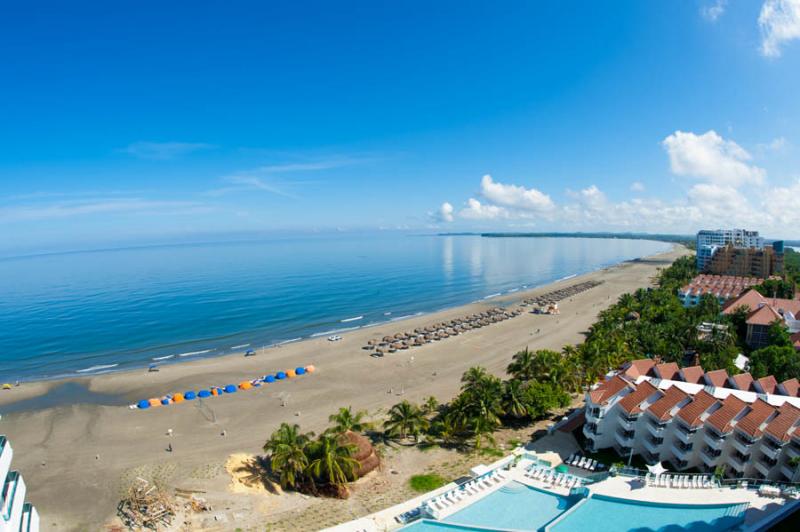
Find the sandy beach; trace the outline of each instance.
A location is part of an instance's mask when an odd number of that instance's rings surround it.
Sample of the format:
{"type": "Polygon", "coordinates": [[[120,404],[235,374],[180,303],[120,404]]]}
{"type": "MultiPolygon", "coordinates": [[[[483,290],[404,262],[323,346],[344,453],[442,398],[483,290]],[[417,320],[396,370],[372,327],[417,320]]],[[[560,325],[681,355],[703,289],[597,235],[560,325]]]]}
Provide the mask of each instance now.
{"type": "MultiPolygon", "coordinates": [[[[687,251],[679,246],[669,252],[642,260],[629,262],[539,288],[423,316],[344,333],[339,343],[317,338],[269,349],[252,358],[235,355],[162,366],[157,374],[140,370],[73,379],[93,392],[116,400],[107,404],[71,404],[3,415],[1,432],[7,435],[14,449],[14,463],[26,479],[29,499],[39,508],[44,530],[96,530],[113,518],[120,493],[135,476],[159,477],[172,486],[223,478],[225,459],[232,453],[258,453],[268,435],[283,421],[300,423],[304,430],[323,430],[329,415],[342,405],[377,412],[403,399],[416,400],[432,395],[445,402],[459,390],[461,374],[470,366],[479,365],[501,375],[514,352],[525,347],[559,349],[566,343],[579,343],[598,313],[624,293],[649,285],[656,271],[687,251]],[[461,335],[374,359],[362,347],[369,340],[488,309],[500,302],[509,303],[591,279],[604,283],[560,303],[560,316],[526,314],[461,335]],[[183,403],[145,411],[129,410],[125,404],[168,393],[233,383],[308,364],[318,368],[313,374],[218,398],[183,403]],[[167,443],[172,443],[173,453],[166,452],[167,443]],[[164,436],[170,428],[173,432],[171,439],[164,436]]],[[[0,406],[45,394],[64,381],[28,383],[0,395],[0,406]]],[[[266,502],[251,511],[270,511],[266,502]]]]}

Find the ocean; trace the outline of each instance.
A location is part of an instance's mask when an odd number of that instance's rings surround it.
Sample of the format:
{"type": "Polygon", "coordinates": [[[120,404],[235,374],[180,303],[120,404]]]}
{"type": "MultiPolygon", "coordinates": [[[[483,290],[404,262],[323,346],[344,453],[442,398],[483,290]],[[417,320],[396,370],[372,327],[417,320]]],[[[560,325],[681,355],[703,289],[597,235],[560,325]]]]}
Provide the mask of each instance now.
{"type": "Polygon", "coordinates": [[[483,238],[479,236],[421,236],[394,234],[287,237],[243,242],[156,246],[0,259],[0,382],[86,375],[219,355],[332,334],[503,295],[667,250],[671,244],[640,240],[561,238],[483,238]]]}

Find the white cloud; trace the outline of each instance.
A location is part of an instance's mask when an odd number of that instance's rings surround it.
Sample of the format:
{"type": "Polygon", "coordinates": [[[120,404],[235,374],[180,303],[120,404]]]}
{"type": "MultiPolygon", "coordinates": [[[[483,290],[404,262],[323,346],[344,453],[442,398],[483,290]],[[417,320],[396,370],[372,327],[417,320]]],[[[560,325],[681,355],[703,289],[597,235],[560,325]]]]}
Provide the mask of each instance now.
{"type": "Polygon", "coordinates": [[[439,220],[445,222],[454,222],[454,207],[449,202],[445,202],[440,206],[439,213],[439,220]]]}
{"type": "Polygon", "coordinates": [[[630,190],[634,192],[644,192],[645,188],[644,184],[642,182],[638,181],[634,181],[630,186],[630,190]]]}
{"type": "Polygon", "coordinates": [[[505,208],[494,205],[486,205],[471,197],[467,202],[467,206],[459,212],[459,216],[466,219],[475,220],[489,220],[501,218],[509,218],[509,213],[505,208]]]}
{"type": "Polygon", "coordinates": [[[702,6],[700,11],[703,17],[711,22],[716,22],[717,19],[724,13],[727,6],[727,0],[716,0],[713,4],[702,6]]]}
{"type": "Polygon", "coordinates": [[[793,40],[800,39],[800,0],[766,0],[761,9],[758,21],[762,37],[761,50],[762,54],[768,57],[779,57],[781,53],[781,46],[793,40]]]}
{"type": "Polygon", "coordinates": [[[490,175],[485,175],[481,181],[481,195],[489,201],[497,205],[528,211],[535,213],[546,213],[554,208],[554,204],[549,196],[536,189],[527,189],[521,186],[504,184],[494,181],[490,175]]]}
{"type": "Polygon", "coordinates": [[[121,150],[123,152],[136,157],[144,159],[157,160],[168,160],[187,155],[191,153],[214,148],[212,144],[200,143],[174,142],[159,142],[139,141],[131,144],[121,150]]]}
{"type": "Polygon", "coordinates": [[[768,143],[764,143],[758,144],[758,148],[761,152],[765,152],[769,151],[774,152],[779,152],[785,149],[788,145],[788,141],[783,137],[777,137],[768,143]]]}
{"type": "Polygon", "coordinates": [[[724,139],[713,130],[700,135],[690,132],[677,131],[666,138],[662,143],[669,155],[671,170],[678,175],[689,176],[723,185],[737,186],[746,183],[761,184],[766,176],[763,169],[749,163],[751,157],[749,153],[733,141],[724,139]]]}

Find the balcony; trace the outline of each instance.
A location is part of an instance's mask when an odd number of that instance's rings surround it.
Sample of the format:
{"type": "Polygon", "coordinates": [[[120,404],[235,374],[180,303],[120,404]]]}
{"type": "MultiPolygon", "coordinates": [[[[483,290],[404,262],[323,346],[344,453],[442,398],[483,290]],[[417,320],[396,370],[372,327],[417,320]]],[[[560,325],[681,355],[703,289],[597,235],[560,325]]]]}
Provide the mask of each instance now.
{"type": "Polygon", "coordinates": [[[643,441],[645,446],[649,452],[654,454],[658,454],[661,446],[663,443],[663,438],[646,437],[643,441]]]}
{"type": "Polygon", "coordinates": [[[628,418],[621,416],[618,418],[620,426],[627,431],[631,431],[635,430],[636,424],[636,418],[628,418]]]}
{"type": "Polygon", "coordinates": [[[795,443],[793,442],[788,445],[784,447],[784,451],[789,458],[800,458],[800,447],[795,443]]]}
{"type": "Polygon", "coordinates": [[[760,448],[761,453],[766,456],[772,460],[776,460],[778,456],[781,452],[782,448],[781,446],[774,446],[769,440],[765,439],[760,448]]]}
{"type": "Polygon", "coordinates": [[[692,430],[690,431],[681,425],[678,425],[677,430],[675,430],[675,436],[684,443],[691,443],[695,434],[696,434],[696,430],[692,430]]]}
{"type": "Polygon", "coordinates": [[[666,430],[667,425],[657,425],[650,421],[645,424],[648,430],[652,436],[657,437],[663,437],[666,430]]]}
{"type": "Polygon", "coordinates": [[[724,438],[720,437],[715,433],[711,432],[705,432],[703,439],[704,443],[708,445],[712,449],[717,450],[721,449],[724,443],[724,438]]]}
{"type": "Polygon", "coordinates": [[[781,466],[780,471],[783,476],[789,481],[793,481],[795,475],[795,471],[790,465],[786,464],[785,464],[781,466]]]}
{"type": "Polygon", "coordinates": [[[742,456],[734,452],[729,458],[729,464],[735,469],[742,473],[750,462],[750,457],[746,455],[747,456],[742,456]]]}
{"type": "Polygon", "coordinates": [[[615,438],[621,447],[632,447],[634,438],[634,434],[632,431],[628,431],[617,430],[615,433],[615,438]]]}
{"type": "Polygon", "coordinates": [[[766,477],[768,477],[769,473],[773,466],[765,461],[759,459],[754,461],[755,468],[762,474],[766,477]]]}
{"type": "Polygon", "coordinates": [[[586,408],[585,415],[588,421],[598,421],[604,417],[604,413],[603,409],[596,407],[591,408],[586,408]]]}
{"type": "Polygon", "coordinates": [[[598,434],[598,426],[594,423],[585,423],[582,430],[585,437],[590,438],[598,434]]]}
{"type": "Polygon", "coordinates": [[[754,441],[747,439],[739,434],[735,434],[737,435],[732,439],[733,444],[737,451],[745,455],[749,454],[753,445],[754,441]]]}
{"type": "Polygon", "coordinates": [[[711,453],[705,448],[701,454],[701,458],[705,465],[706,465],[710,468],[712,468],[719,464],[720,458],[720,454],[715,454],[711,453]]]}
{"type": "Polygon", "coordinates": [[[687,444],[674,443],[671,447],[673,453],[679,460],[684,461],[686,457],[690,454],[693,448],[692,444],[685,445],[687,444]]]}

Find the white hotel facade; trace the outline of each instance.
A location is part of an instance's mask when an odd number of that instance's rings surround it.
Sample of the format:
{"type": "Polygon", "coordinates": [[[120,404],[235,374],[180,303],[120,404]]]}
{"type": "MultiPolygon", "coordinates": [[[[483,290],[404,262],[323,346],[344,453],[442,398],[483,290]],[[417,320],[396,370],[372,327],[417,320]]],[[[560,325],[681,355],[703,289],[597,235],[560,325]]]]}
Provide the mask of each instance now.
{"type": "Polygon", "coordinates": [[[696,469],[712,472],[719,466],[724,466],[726,476],[799,482],[800,472],[796,460],[800,460],[800,385],[796,378],[778,384],[773,376],[755,380],[748,373],[731,376],[723,370],[706,372],[699,366],[680,369],[675,363],[657,364],[652,360],[645,359],[628,363],[586,394],[585,424],[582,428],[588,450],[614,448],[624,462],[633,454],[642,456],[648,463],[669,462],[678,470],[696,469]]]}
{"type": "Polygon", "coordinates": [[[11,471],[11,464],[13,456],[13,450],[5,436],[0,436],[0,478],[4,479],[0,504],[0,532],[39,532],[39,516],[35,508],[29,503],[25,503],[26,486],[22,476],[16,471],[11,471]]]}
{"type": "Polygon", "coordinates": [[[728,245],[732,245],[737,248],[747,248],[764,249],[764,239],[759,235],[758,231],[750,231],[742,229],[718,229],[716,230],[702,230],[697,233],[696,240],[696,265],[698,272],[702,272],[707,264],[711,259],[717,249],[728,245]]]}

